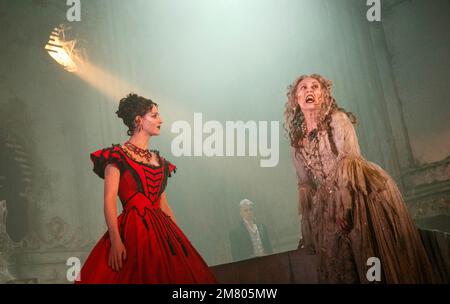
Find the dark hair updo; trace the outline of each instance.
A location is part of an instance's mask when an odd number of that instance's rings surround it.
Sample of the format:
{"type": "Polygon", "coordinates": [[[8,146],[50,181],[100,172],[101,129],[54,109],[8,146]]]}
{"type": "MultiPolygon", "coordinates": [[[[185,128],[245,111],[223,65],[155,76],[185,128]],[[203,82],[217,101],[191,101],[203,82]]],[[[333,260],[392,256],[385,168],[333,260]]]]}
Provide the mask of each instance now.
{"type": "Polygon", "coordinates": [[[116,112],[117,116],[122,119],[125,125],[129,128],[127,133],[130,137],[132,135],[136,127],[135,118],[138,116],[143,116],[152,110],[152,108],[158,105],[151,100],[138,95],[134,93],[129,93],[126,97],[121,99],[120,101],[118,110],[116,112]]]}

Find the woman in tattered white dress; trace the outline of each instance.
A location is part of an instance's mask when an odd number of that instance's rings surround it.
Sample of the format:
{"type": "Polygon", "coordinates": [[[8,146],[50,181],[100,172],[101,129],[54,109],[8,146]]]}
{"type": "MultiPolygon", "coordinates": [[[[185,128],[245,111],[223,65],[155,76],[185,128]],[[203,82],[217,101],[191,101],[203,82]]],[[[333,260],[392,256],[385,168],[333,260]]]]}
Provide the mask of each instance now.
{"type": "Polygon", "coordinates": [[[379,258],[381,266],[381,283],[426,283],[433,282],[432,269],[419,235],[409,214],[401,194],[392,178],[379,166],[364,159],[360,152],[357,138],[353,124],[357,122],[354,115],[338,107],[331,94],[331,82],[319,75],[304,75],[296,79],[289,89],[285,112],[285,126],[291,141],[292,157],[298,178],[299,200],[299,213],[301,213],[302,235],[299,246],[304,247],[319,256],[319,281],[325,283],[367,283],[367,260],[371,257],[379,258]]]}

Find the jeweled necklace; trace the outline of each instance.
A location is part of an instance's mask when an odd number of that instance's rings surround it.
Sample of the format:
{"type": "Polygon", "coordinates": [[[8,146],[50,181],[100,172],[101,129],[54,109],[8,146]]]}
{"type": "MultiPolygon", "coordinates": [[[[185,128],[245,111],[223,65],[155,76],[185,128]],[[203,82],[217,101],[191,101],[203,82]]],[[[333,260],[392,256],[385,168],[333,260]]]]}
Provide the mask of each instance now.
{"type": "Polygon", "coordinates": [[[124,143],[124,145],[125,147],[135,154],[147,160],[147,162],[150,162],[152,158],[152,153],[147,149],[143,149],[138,147],[131,143],[131,142],[128,141],[124,143]]]}

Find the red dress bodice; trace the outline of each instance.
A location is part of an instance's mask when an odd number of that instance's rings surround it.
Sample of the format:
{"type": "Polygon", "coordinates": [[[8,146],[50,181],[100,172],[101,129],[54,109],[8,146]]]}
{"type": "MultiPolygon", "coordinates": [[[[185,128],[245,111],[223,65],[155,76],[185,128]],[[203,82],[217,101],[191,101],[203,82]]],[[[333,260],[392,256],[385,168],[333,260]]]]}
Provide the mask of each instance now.
{"type": "Polygon", "coordinates": [[[118,195],[125,209],[127,205],[137,195],[142,196],[142,194],[147,198],[149,203],[146,207],[155,208],[159,208],[161,195],[164,191],[167,185],[167,180],[176,169],[176,166],[159,156],[160,162],[160,166],[155,166],[146,164],[134,160],[124,151],[120,145],[112,145],[111,147],[99,150],[91,154],[91,159],[94,165],[93,171],[100,177],[104,179],[104,169],[109,163],[114,165],[121,171],[118,195]]]}

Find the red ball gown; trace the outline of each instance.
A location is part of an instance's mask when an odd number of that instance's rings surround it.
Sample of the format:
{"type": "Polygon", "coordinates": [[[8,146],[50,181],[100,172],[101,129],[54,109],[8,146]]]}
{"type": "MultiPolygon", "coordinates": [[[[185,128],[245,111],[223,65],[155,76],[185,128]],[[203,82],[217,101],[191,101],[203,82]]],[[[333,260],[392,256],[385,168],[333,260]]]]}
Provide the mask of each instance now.
{"type": "Polygon", "coordinates": [[[94,167],[93,171],[100,177],[104,179],[104,170],[107,164],[113,164],[121,171],[118,194],[124,209],[118,218],[119,231],[128,255],[119,272],[114,272],[108,265],[108,260],[111,242],[107,231],[92,250],[81,270],[77,283],[84,284],[174,284],[216,283],[216,279],[205,262],[178,226],[160,208],[161,195],[166,188],[168,177],[176,171],[176,167],[160,156],[160,166],[154,166],[141,163],[131,159],[119,144],[111,147],[96,151],[90,155],[94,167]]]}

